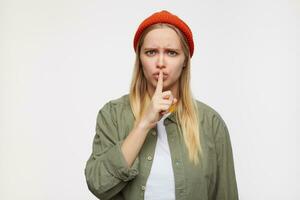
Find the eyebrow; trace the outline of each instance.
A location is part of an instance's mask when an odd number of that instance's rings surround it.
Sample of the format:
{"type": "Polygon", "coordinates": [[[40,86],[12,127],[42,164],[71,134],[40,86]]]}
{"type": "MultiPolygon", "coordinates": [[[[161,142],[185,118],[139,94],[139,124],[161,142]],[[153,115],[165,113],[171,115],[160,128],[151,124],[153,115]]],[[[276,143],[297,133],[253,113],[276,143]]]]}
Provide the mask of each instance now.
{"type": "MultiPolygon", "coordinates": [[[[172,48],[166,48],[164,49],[169,50],[180,51],[180,49],[172,48]]],[[[154,47],[155,48],[151,48],[147,47],[149,48],[144,48],[144,50],[149,50],[158,49],[154,47]]]]}

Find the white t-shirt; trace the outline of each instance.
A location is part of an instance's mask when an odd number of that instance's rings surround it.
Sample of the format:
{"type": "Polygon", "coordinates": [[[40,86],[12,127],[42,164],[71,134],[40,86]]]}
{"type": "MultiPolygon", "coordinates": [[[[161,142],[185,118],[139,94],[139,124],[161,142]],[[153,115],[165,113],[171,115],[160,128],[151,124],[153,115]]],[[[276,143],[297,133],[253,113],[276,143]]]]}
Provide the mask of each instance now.
{"type": "Polygon", "coordinates": [[[164,120],[170,113],[166,113],[157,124],[158,135],[157,136],[157,143],[155,148],[155,152],[151,169],[149,176],[147,180],[145,191],[145,200],[175,200],[175,186],[173,170],[171,156],[168,142],[167,135],[164,124],[164,120]]]}

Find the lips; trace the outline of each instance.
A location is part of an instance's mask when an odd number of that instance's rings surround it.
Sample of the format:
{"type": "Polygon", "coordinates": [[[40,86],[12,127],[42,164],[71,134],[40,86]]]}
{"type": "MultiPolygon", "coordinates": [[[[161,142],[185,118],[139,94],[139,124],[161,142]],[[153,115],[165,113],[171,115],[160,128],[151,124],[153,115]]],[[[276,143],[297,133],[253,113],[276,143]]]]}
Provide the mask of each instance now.
{"type": "MultiPolygon", "coordinates": [[[[159,72],[157,72],[152,75],[159,75],[159,72]]],[[[169,74],[163,73],[164,76],[167,76],[169,74]]]]}
{"type": "MultiPolygon", "coordinates": [[[[155,74],[153,75],[156,80],[158,80],[159,74],[155,74]]],[[[165,74],[163,76],[163,80],[166,80],[168,76],[169,75],[165,74]]]]}
{"type": "MultiPolygon", "coordinates": [[[[159,72],[157,72],[153,74],[156,78],[156,75],[158,77],[159,76],[159,72]]],[[[163,72],[163,76],[164,78],[168,76],[168,74],[164,73],[163,72]]]]}

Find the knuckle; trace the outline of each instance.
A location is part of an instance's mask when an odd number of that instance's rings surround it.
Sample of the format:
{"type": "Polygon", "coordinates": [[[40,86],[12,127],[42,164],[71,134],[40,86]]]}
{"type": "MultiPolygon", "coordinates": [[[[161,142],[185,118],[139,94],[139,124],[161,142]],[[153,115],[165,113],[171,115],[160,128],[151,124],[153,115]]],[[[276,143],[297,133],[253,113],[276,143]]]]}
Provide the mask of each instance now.
{"type": "Polygon", "coordinates": [[[163,92],[164,95],[168,95],[172,94],[171,90],[168,90],[163,92]]]}

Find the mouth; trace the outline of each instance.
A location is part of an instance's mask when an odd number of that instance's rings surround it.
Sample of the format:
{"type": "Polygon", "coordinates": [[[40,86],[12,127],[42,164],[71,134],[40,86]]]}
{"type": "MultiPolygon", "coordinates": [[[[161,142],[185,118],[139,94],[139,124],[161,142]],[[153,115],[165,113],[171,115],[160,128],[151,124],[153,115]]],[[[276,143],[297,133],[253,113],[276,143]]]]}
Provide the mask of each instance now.
{"type": "MultiPolygon", "coordinates": [[[[158,80],[159,74],[154,74],[153,76],[155,80],[158,80]]],[[[168,77],[169,76],[164,74],[163,76],[163,80],[166,80],[168,77]]]]}

